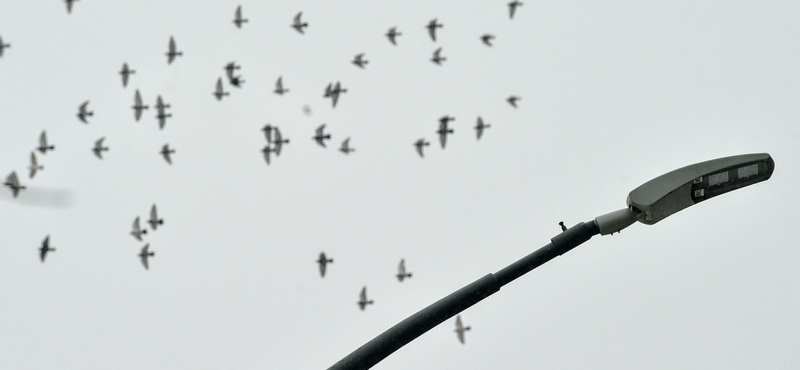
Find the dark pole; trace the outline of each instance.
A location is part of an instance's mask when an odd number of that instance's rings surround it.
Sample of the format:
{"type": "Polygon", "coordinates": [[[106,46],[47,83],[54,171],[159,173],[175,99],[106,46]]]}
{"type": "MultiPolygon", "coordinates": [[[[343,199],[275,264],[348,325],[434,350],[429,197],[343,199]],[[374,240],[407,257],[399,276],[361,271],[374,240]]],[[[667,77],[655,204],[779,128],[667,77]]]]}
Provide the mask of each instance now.
{"type": "Polygon", "coordinates": [[[503,286],[535,268],[581,244],[601,232],[594,220],[587,223],[580,223],[552,238],[550,243],[494,274],[489,274],[464,287],[421,310],[392,327],[354,351],[332,366],[327,370],[357,370],[368,369],[403,346],[434,327],[499,290],[503,286]]]}

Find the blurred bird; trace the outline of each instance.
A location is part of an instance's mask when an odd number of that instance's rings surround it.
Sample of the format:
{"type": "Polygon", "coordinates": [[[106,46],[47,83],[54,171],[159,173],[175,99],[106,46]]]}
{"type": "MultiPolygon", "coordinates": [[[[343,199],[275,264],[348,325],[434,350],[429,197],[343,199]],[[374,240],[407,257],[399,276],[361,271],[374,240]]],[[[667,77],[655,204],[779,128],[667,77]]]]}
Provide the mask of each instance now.
{"type": "Polygon", "coordinates": [[[293,23],[291,26],[296,29],[299,33],[304,34],[304,28],[308,27],[308,23],[306,22],[301,22],[302,11],[297,13],[297,14],[294,18],[293,23]]]}
{"type": "Polygon", "coordinates": [[[441,27],[442,29],[443,25],[439,23],[437,23],[437,19],[432,19],[428,24],[426,27],[428,30],[429,34],[431,38],[435,43],[436,39],[436,29],[441,27]]]}
{"type": "Polygon", "coordinates": [[[448,60],[446,58],[441,56],[441,54],[442,48],[440,47],[434,51],[433,56],[431,59],[432,62],[438,65],[441,65],[441,62],[448,60]]]}
{"type": "Polygon", "coordinates": [[[559,224],[560,226],[562,231],[566,231],[567,229],[567,228],[562,220],[561,222],[560,220],[559,224]]]}
{"type": "Polygon", "coordinates": [[[418,140],[414,144],[419,155],[424,158],[423,149],[423,147],[431,145],[429,144],[431,143],[424,140],[426,139],[422,138],[418,140]]]}
{"type": "Polygon", "coordinates": [[[270,124],[267,124],[260,130],[264,132],[265,136],[266,139],[268,143],[272,143],[273,132],[274,132],[275,127],[270,124]]]}
{"type": "Polygon", "coordinates": [[[39,248],[40,254],[40,259],[42,263],[45,261],[46,256],[48,252],[53,251],[53,252],[57,249],[53,248],[50,248],[49,243],[49,235],[47,235],[43,242],[41,247],[39,248]]]}
{"type": "Polygon", "coordinates": [[[64,0],[64,1],[66,4],[67,11],[71,14],[72,7],[74,2],[79,0],[64,0]]]}
{"type": "Polygon", "coordinates": [[[493,46],[491,42],[495,37],[494,35],[488,34],[483,34],[485,35],[481,36],[481,41],[482,39],[483,43],[490,47],[493,46]]]}
{"type": "Polygon", "coordinates": [[[335,87],[331,82],[327,86],[325,92],[324,97],[330,97],[332,100],[332,107],[336,108],[335,107],[338,101],[340,94],[347,92],[347,89],[342,89],[339,81],[337,81],[335,87]]]}
{"type": "Polygon", "coordinates": [[[334,259],[328,259],[325,254],[324,252],[321,252],[318,259],[315,261],[319,264],[319,268],[320,276],[324,278],[326,271],[326,267],[328,263],[333,263],[334,259]]]}
{"type": "Polygon", "coordinates": [[[365,310],[366,305],[370,304],[374,304],[374,300],[367,300],[366,291],[366,286],[364,286],[361,291],[360,294],[359,300],[357,303],[362,311],[365,310]]]}
{"type": "Polygon", "coordinates": [[[171,158],[171,154],[175,154],[175,150],[169,148],[169,144],[164,144],[160,152],[160,153],[168,164],[172,164],[171,158]]]}
{"type": "Polygon", "coordinates": [[[241,28],[242,23],[246,23],[250,20],[246,19],[243,19],[242,16],[241,5],[239,5],[236,10],[235,15],[233,22],[237,27],[237,28],[241,28]]]}
{"type": "Polygon", "coordinates": [[[42,131],[39,138],[39,145],[36,149],[43,154],[45,154],[49,150],[54,150],[55,147],[52,145],[48,145],[48,143],[46,135],[46,131],[42,131]]]}
{"type": "Polygon", "coordinates": [[[79,111],[77,115],[78,118],[84,123],[88,123],[87,118],[93,116],[93,111],[88,111],[87,108],[89,101],[87,100],[79,106],[79,111]]]}
{"type": "Polygon", "coordinates": [[[283,95],[285,93],[289,92],[289,89],[284,89],[282,82],[282,76],[280,76],[276,82],[276,87],[274,91],[275,93],[279,95],[283,95]]]}
{"type": "Polygon", "coordinates": [[[476,129],[477,139],[480,140],[482,136],[484,129],[492,126],[489,124],[485,124],[480,116],[477,119],[477,121],[476,125],[474,128],[476,129]]]}
{"type": "Polygon", "coordinates": [[[104,147],[103,144],[105,137],[102,137],[96,141],[94,146],[92,150],[96,156],[100,159],[103,159],[102,154],[103,151],[108,151],[109,149],[108,147],[104,147]]]}
{"type": "Polygon", "coordinates": [[[274,153],[275,151],[276,150],[268,145],[261,149],[265,160],[268,165],[270,164],[270,153],[274,153]]]}
{"type": "Polygon", "coordinates": [[[216,98],[220,102],[224,96],[228,96],[230,92],[226,92],[223,90],[223,86],[221,76],[217,81],[215,90],[213,94],[216,98]]]}
{"type": "Polygon", "coordinates": [[[11,190],[14,198],[16,198],[21,190],[27,189],[26,187],[21,185],[20,184],[15,171],[12,171],[7,177],[4,183],[4,185],[9,187],[11,190]]]}
{"type": "Polygon", "coordinates": [[[398,266],[398,272],[396,276],[401,283],[406,278],[410,278],[412,277],[412,273],[407,273],[406,270],[404,260],[402,258],[398,266]]]}
{"type": "Polygon", "coordinates": [[[440,120],[439,130],[435,131],[439,134],[440,143],[442,148],[444,149],[446,145],[447,135],[449,134],[453,134],[454,130],[448,127],[449,121],[456,119],[449,116],[443,116],[440,120]]]}
{"type": "Polygon", "coordinates": [[[277,156],[280,156],[281,151],[283,145],[289,143],[289,139],[284,139],[282,136],[280,129],[276,126],[274,129],[275,134],[274,135],[274,151],[277,156]]]}
{"type": "Polygon", "coordinates": [[[354,152],[355,150],[354,148],[350,148],[349,143],[350,137],[349,137],[343,141],[340,148],[338,149],[342,152],[347,155],[348,154],[351,152],[354,152]]]}
{"type": "Polygon", "coordinates": [[[30,161],[31,163],[29,167],[28,166],[29,172],[29,178],[33,178],[38,170],[43,170],[43,166],[38,164],[35,152],[31,152],[30,161]]]}
{"type": "Polygon", "coordinates": [[[141,217],[137,216],[134,221],[132,225],[132,231],[129,233],[134,236],[137,240],[142,241],[142,235],[146,235],[148,230],[140,228],[140,224],[139,222],[140,218],[141,217]]]}
{"type": "Polygon", "coordinates": [[[229,62],[225,67],[227,77],[230,83],[237,88],[241,87],[241,84],[245,82],[245,81],[241,79],[241,76],[235,76],[234,74],[235,70],[241,69],[241,66],[236,65],[235,62],[229,62]]]}
{"type": "Polygon", "coordinates": [[[458,340],[463,344],[465,343],[464,332],[468,331],[472,328],[470,327],[464,327],[460,318],[459,314],[456,319],[456,327],[455,331],[457,334],[458,340]]]}
{"type": "Polygon", "coordinates": [[[154,256],[154,252],[149,252],[149,244],[146,244],[141,250],[141,252],[137,255],[139,256],[144,267],[149,270],[148,259],[149,257],[153,257],[154,256]]]}
{"type": "Polygon", "coordinates": [[[314,139],[320,146],[325,147],[326,147],[324,140],[328,140],[332,138],[330,134],[325,134],[324,132],[325,124],[321,124],[315,131],[315,136],[311,138],[314,139]]]}
{"type": "Polygon", "coordinates": [[[184,54],[181,52],[176,50],[176,44],[172,35],[170,38],[168,53],[167,51],[166,55],[168,58],[168,64],[171,64],[177,56],[181,56],[184,54]]]}
{"type": "Polygon", "coordinates": [[[364,54],[365,53],[361,53],[361,54],[356,55],[354,61],[353,59],[352,63],[359,67],[363,69],[366,64],[368,64],[368,60],[364,59],[363,60],[364,54]]]}
{"type": "Polygon", "coordinates": [[[3,43],[2,37],[0,37],[0,57],[2,57],[5,48],[10,48],[11,44],[7,43],[3,43]]]}
{"type": "Polygon", "coordinates": [[[515,96],[511,95],[507,100],[514,108],[517,108],[517,104],[516,102],[522,98],[515,96]]]}
{"type": "Polygon", "coordinates": [[[129,76],[129,75],[133,74],[137,71],[129,69],[127,63],[124,63],[122,69],[119,73],[122,77],[123,88],[124,87],[126,87],[128,82],[129,76]]]}
{"type": "Polygon", "coordinates": [[[166,123],[166,119],[172,117],[172,115],[165,112],[166,109],[172,106],[169,104],[164,104],[162,97],[159,94],[157,97],[156,108],[158,112],[156,117],[159,121],[159,128],[163,130],[166,123]]]}
{"type": "Polygon", "coordinates": [[[143,104],[141,96],[139,90],[137,89],[135,93],[134,102],[134,106],[133,104],[132,108],[134,111],[134,115],[135,119],[138,123],[142,114],[143,110],[149,109],[149,106],[143,104]]]}
{"type": "Polygon", "coordinates": [[[397,27],[393,27],[389,29],[389,30],[386,34],[387,37],[392,44],[396,46],[397,45],[396,41],[396,37],[402,35],[402,33],[398,32],[397,31],[397,27]]]}
{"type": "Polygon", "coordinates": [[[158,218],[157,209],[155,204],[153,204],[151,208],[150,215],[148,222],[154,232],[157,229],[158,225],[163,225],[163,219],[158,218]]]}
{"type": "Polygon", "coordinates": [[[508,2],[509,9],[509,13],[510,19],[514,19],[513,18],[515,14],[516,10],[517,7],[523,5],[523,3],[517,0],[515,0],[509,3],[508,2]]]}

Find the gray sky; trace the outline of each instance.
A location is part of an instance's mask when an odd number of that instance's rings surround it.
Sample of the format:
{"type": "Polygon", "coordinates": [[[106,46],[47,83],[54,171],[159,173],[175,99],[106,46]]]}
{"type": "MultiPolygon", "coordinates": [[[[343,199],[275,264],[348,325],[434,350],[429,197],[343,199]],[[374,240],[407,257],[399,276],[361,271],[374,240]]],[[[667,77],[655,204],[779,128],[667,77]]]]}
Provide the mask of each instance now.
{"type": "Polygon", "coordinates": [[[27,189],[15,200],[7,189],[0,192],[0,363],[15,369],[318,369],[329,366],[392,325],[447,294],[534,251],[559,232],[559,220],[572,225],[624,207],[628,192],[651,178],[688,164],[735,154],[769,152],[777,165],[772,180],[694,206],[653,226],[636,224],[614,236],[599,236],[504,287],[500,292],[462,313],[463,324],[472,326],[461,346],[450,319],[386,359],[374,368],[633,369],[794,369],[800,361],[800,259],[793,214],[799,200],[800,116],[800,4],[791,1],[525,2],[510,21],[506,1],[375,1],[267,3],[241,2],[247,22],[240,30],[231,23],[238,1],[200,1],[76,2],[70,16],[61,1],[11,1],[0,2],[0,38],[11,44],[0,60],[0,174],[16,171],[27,189]],[[136,88],[151,107],[159,94],[173,107],[165,129],[159,130],[153,107],[136,123],[130,108],[136,88]],[[220,102],[210,95],[227,62],[240,63],[245,85],[220,102]],[[268,167],[259,151],[266,143],[260,130],[267,122],[278,126],[291,141],[268,167]],[[145,218],[155,202],[165,223],[139,243],[128,234],[134,217],[145,218]],[[38,157],[45,169],[29,180],[26,165],[42,129],[57,149],[38,157]],[[456,116],[446,150],[440,149],[435,132],[441,115],[456,116]],[[346,89],[335,109],[322,97],[326,84],[339,80],[346,89]],[[311,141],[315,128],[325,122],[333,137],[326,150],[311,141]],[[95,114],[87,126],[75,118],[79,104],[88,99],[95,114]],[[322,250],[335,260],[322,280],[314,261],[322,250]],[[168,66],[164,55],[171,35],[184,55],[168,66]],[[146,241],[156,254],[146,272],[136,256],[146,241]],[[37,249],[47,234],[56,250],[41,264],[37,249]],[[401,257],[414,277],[400,284],[393,275],[401,257]],[[298,10],[310,25],[303,36],[289,26],[298,10]],[[362,312],[355,303],[363,285],[375,303],[362,312]],[[118,73],[124,61],[137,71],[123,89],[118,73]],[[111,149],[99,161],[90,150],[100,136],[111,149]],[[424,27],[434,17],[444,25],[433,43],[424,27]],[[473,128],[478,115],[492,125],[477,142],[473,128]],[[422,136],[432,143],[421,160],[411,145],[422,136]],[[157,154],[165,142],[176,150],[171,167],[157,154]],[[271,92],[279,75],[291,92],[281,97],[271,92]],[[346,136],[356,151],[347,157],[335,149],[346,136]],[[428,61],[439,46],[448,60],[440,67],[428,61]],[[383,34],[395,25],[402,34],[393,47],[383,34]],[[363,71],[349,62],[360,52],[370,61],[363,71]],[[497,35],[493,48],[480,43],[484,32],[497,35]],[[516,110],[504,100],[511,95],[523,97],[516,110]]]}

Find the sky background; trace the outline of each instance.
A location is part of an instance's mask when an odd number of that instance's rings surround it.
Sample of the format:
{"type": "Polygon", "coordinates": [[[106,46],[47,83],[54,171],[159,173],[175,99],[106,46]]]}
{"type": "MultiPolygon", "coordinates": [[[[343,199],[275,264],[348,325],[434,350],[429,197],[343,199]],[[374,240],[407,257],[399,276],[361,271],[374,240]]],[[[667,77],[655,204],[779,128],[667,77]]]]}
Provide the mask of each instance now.
{"type": "Polygon", "coordinates": [[[375,369],[433,368],[438,369],[642,369],[795,369],[800,363],[800,254],[793,211],[800,207],[800,68],[800,3],[791,1],[557,1],[526,1],[510,21],[506,1],[298,1],[294,2],[172,1],[78,1],[69,15],[63,2],[11,0],[0,3],[0,38],[11,44],[0,60],[0,175],[16,171],[26,189],[16,200],[6,188],[0,196],[0,365],[12,369],[324,369],[412,313],[486,274],[493,273],[542,246],[560,231],[559,220],[570,226],[625,207],[627,193],[652,178],[685,165],[729,155],[768,152],[777,166],[771,180],[710,200],[650,226],[638,223],[616,235],[595,238],[524,276],[460,315],[470,327],[464,346],[456,340],[454,318],[438,326],[378,364],[375,369]],[[228,61],[240,63],[245,84],[220,102],[210,94],[228,61]],[[261,126],[275,124],[290,141],[268,166],[259,151],[266,145],[261,126]],[[154,202],[165,224],[139,242],[129,235],[134,217],[145,219],[154,202]],[[30,180],[25,167],[43,129],[56,150],[37,157],[45,168],[30,180]],[[434,134],[443,115],[455,116],[454,133],[442,151],[434,134]],[[154,105],[157,94],[173,107],[165,128],[159,131],[154,105]],[[322,97],[326,84],[338,81],[348,90],[334,107],[322,97]],[[151,107],[137,123],[130,108],[136,88],[151,107]],[[311,140],[315,128],[324,122],[333,138],[325,150],[311,140]],[[323,280],[314,261],[322,250],[335,260],[323,280]],[[95,114],[86,125],[75,118],[79,105],[88,99],[95,114]],[[165,53],[171,35],[184,55],[168,66],[165,53]],[[136,256],[146,242],[155,253],[146,271],[136,256]],[[41,264],[37,251],[47,234],[55,251],[41,264]],[[363,285],[375,303],[362,312],[355,303],[363,285]],[[299,10],[309,25],[303,36],[289,26],[299,10]],[[90,150],[100,136],[111,149],[99,161],[90,150]],[[402,257],[413,277],[401,283],[393,276],[402,257]],[[433,43],[424,26],[435,17],[444,25],[433,43]],[[136,71],[124,89],[118,72],[125,61],[136,71]],[[473,127],[478,116],[492,125],[478,142],[473,127]],[[171,167],[157,154],[164,143],[176,149],[171,167]],[[239,3],[248,22],[238,30],[231,21],[239,3]],[[431,142],[422,160],[412,146],[420,137],[431,142]],[[290,92],[282,97],[271,92],[279,75],[290,92]],[[346,136],[356,151],[347,156],[335,149],[346,136]],[[395,25],[402,34],[393,47],[383,35],[395,25]],[[370,61],[363,71],[349,62],[360,52],[370,61]],[[428,60],[439,46],[447,60],[439,67],[428,60]],[[493,48],[480,43],[484,32],[496,35],[493,48]],[[504,100],[511,95],[522,97],[516,110],[504,100]]]}

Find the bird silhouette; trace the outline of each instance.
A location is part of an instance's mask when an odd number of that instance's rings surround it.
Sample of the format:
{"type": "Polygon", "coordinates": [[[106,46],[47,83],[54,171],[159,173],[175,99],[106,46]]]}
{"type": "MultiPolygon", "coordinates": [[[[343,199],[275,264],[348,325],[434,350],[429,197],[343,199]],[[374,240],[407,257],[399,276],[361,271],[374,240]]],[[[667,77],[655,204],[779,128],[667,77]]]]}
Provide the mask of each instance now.
{"type": "Polygon", "coordinates": [[[321,252],[317,260],[315,261],[319,264],[319,268],[320,276],[324,278],[326,271],[327,264],[332,263],[335,261],[333,259],[329,259],[327,258],[325,253],[321,252]]]}
{"type": "Polygon", "coordinates": [[[29,172],[29,178],[33,178],[37,172],[38,170],[42,170],[43,166],[39,164],[38,164],[35,152],[31,152],[30,161],[31,163],[29,167],[28,166],[29,172]]]}
{"type": "Polygon", "coordinates": [[[490,42],[496,37],[493,35],[489,34],[485,34],[481,36],[481,41],[482,39],[483,43],[490,47],[494,45],[490,42]]]}
{"type": "Polygon", "coordinates": [[[132,230],[130,233],[133,237],[140,241],[142,241],[142,235],[146,235],[147,234],[147,230],[140,227],[140,218],[138,215],[133,222],[132,226],[132,230]]]}
{"type": "Polygon", "coordinates": [[[436,36],[436,30],[437,28],[441,28],[444,26],[436,21],[438,20],[434,18],[427,24],[426,28],[428,29],[429,35],[434,42],[437,41],[436,36]]]}
{"type": "Polygon", "coordinates": [[[400,36],[403,34],[399,32],[397,32],[397,27],[391,27],[388,32],[385,34],[391,43],[396,46],[397,45],[396,41],[396,37],[400,36]]]}
{"type": "Polygon", "coordinates": [[[155,204],[153,204],[151,208],[150,215],[148,222],[150,224],[152,231],[156,231],[158,226],[163,224],[163,219],[159,218],[158,216],[157,209],[155,204]]]}
{"type": "Polygon", "coordinates": [[[434,51],[431,61],[436,64],[441,66],[442,62],[447,60],[446,58],[441,56],[441,54],[442,48],[440,47],[434,51]]]}
{"type": "Polygon", "coordinates": [[[296,29],[299,33],[304,34],[304,29],[309,26],[307,22],[303,22],[301,21],[302,11],[298,12],[294,18],[293,22],[291,26],[296,29]]]}
{"type": "Polygon", "coordinates": [[[419,156],[424,158],[423,149],[425,146],[429,146],[430,142],[425,141],[425,138],[421,138],[414,143],[414,145],[419,156]]]}
{"type": "Polygon", "coordinates": [[[4,185],[9,187],[11,190],[14,198],[16,198],[21,190],[27,189],[25,186],[20,185],[16,172],[12,171],[6,178],[4,185]]]}
{"type": "Polygon", "coordinates": [[[163,157],[168,164],[172,165],[171,155],[175,153],[175,150],[169,148],[169,144],[164,144],[160,152],[159,152],[163,157]]]}
{"type": "Polygon", "coordinates": [[[368,60],[364,59],[364,53],[359,53],[361,54],[357,54],[352,62],[354,64],[359,67],[363,69],[366,64],[368,64],[368,60]]]}
{"type": "Polygon", "coordinates": [[[143,104],[141,96],[139,90],[137,89],[135,93],[134,100],[134,106],[133,104],[132,108],[134,111],[134,115],[135,119],[137,122],[140,120],[143,110],[149,109],[149,106],[143,104]]]}
{"type": "Polygon", "coordinates": [[[440,120],[439,128],[436,132],[439,136],[441,147],[444,149],[446,145],[447,135],[449,134],[453,134],[454,130],[448,127],[448,122],[456,119],[450,116],[443,116],[440,120]]]}
{"type": "Polygon", "coordinates": [[[328,140],[332,138],[330,134],[325,134],[324,132],[325,124],[321,124],[315,131],[315,135],[311,138],[316,141],[320,146],[325,147],[326,147],[324,140],[328,140]]]}
{"type": "Polygon", "coordinates": [[[2,37],[0,37],[0,57],[2,57],[4,52],[4,49],[9,48],[10,48],[11,44],[7,43],[3,43],[2,37]]]}
{"type": "Polygon", "coordinates": [[[170,64],[174,61],[177,56],[181,56],[184,54],[180,51],[177,51],[176,44],[173,36],[171,36],[169,41],[168,52],[165,54],[168,58],[168,64],[170,64]]]}
{"type": "Polygon", "coordinates": [[[514,17],[517,7],[523,5],[523,3],[517,0],[511,1],[513,2],[508,3],[509,9],[509,16],[511,20],[514,17]]]}
{"type": "Polygon", "coordinates": [[[103,151],[108,151],[110,147],[103,146],[103,144],[105,137],[102,137],[96,141],[94,147],[93,146],[92,150],[94,153],[99,159],[103,159],[102,154],[103,151]]]}
{"type": "Polygon", "coordinates": [[[242,14],[241,5],[239,5],[236,10],[235,13],[235,17],[233,21],[237,28],[241,28],[241,27],[243,23],[246,23],[250,20],[242,18],[242,14]]]}
{"type": "Polygon", "coordinates": [[[350,137],[347,137],[342,143],[340,148],[338,149],[342,152],[347,155],[348,154],[355,151],[355,149],[350,147],[349,145],[350,137]]]}
{"type": "Polygon", "coordinates": [[[42,243],[42,245],[39,249],[40,253],[40,259],[42,263],[44,263],[46,256],[48,252],[53,252],[57,249],[51,248],[49,244],[49,236],[48,234],[42,243]]]}
{"type": "Polygon", "coordinates": [[[364,286],[360,292],[359,301],[357,301],[357,303],[362,311],[366,309],[364,308],[369,304],[374,304],[374,300],[367,300],[366,290],[366,286],[364,286]]]}
{"type": "Polygon", "coordinates": [[[222,78],[220,77],[217,82],[215,90],[212,95],[214,95],[218,101],[221,101],[224,96],[228,96],[230,93],[223,90],[222,78]]]}
{"type": "Polygon", "coordinates": [[[126,87],[129,79],[129,75],[133,74],[137,71],[129,69],[127,63],[124,63],[122,69],[119,73],[121,75],[123,87],[126,87]]]}
{"type": "Polygon", "coordinates": [[[156,108],[158,113],[156,117],[159,121],[159,127],[162,131],[166,123],[166,119],[172,117],[172,114],[166,113],[166,109],[172,106],[164,103],[162,97],[158,94],[156,104],[156,108]]]}
{"type": "Polygon", "coordinates": [[[472,328],[468,326],[464,327],[460,318],[459,314],[456,319],[456,327],[455,331],[457,334],[458,339],[463,345],[465,342],[465,334],[464,336],[465,331],[468,331],[472,328]]]}
{"type": "Polygon", "coordinates": [[[48,141],[47,139],[46,132],[42,131],[39,138],[39,146],[35,149],[37,150],[43,154],[45,154],[49,150],[54,150],[55,147],[52,145],[48,145],[48,141]]]}
{"type": "Polygon", "coordinates": [[[141,250],[141,252],[137,255],[139,256],[144,267],[149,270],[148,258],[150,257],[154,257],[154,252],[149,251],[149,244],[146,244],[141,250]]]}
{"type": "Polygon", "coordinates": [[[276,82],[276,87],[274,91],[275,93],[279,95],[283,95],[285,93],[289,92],[289,89],[285,89],[283,86],[282,80],[282,76],[280,76],[276,82]]]}
{"type": "Polygon", "coordinates": [[[66,7],[69,15],[70,14],[71,14],[72,9],[74,1],[75,2],[79,0],[64,0],[65,4],[66,2],[66,7]]]}
{"type": "Polygon", "coordinates": [[[480,115],[477,119],[477,122],[475,127],[474,127],[476,130],[477,140],[480,140],[482,136],[484,129],[491,127],[491,125],[489,124],[484,124],[484,123],[480,115]]]}
{"type": "Polygon", "coordinates": [[[517,108],[517,101],[522,99],[520,97],[514,96],[513,95],[506,99],[514,108],[517,108]]]}
{"type": "Polygon", "coordinates": [[[87,117],[89,117],[93,116],[94,112],[90,111],[88,111],[88,107],[89,101],[87,100],[79,106],[79,111],[77,114],[77,118],[78,116],[79,120],[86,124],[88,124],[87,117]]]}
{"type": "Polygon", "coordinates": [[[406,271],[404,259],[401,259],[401,260],[398,266],[398,272],[396,276],[401,283],[406,278],[410,278],[412,277],[412,273],[406,271]]]}

